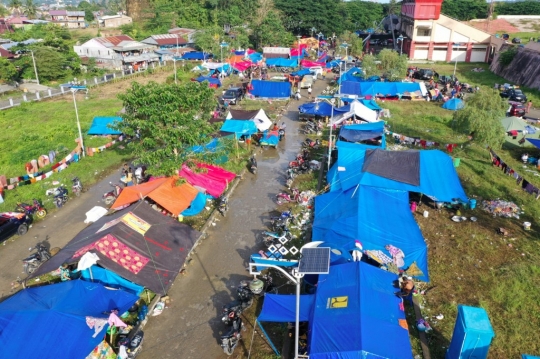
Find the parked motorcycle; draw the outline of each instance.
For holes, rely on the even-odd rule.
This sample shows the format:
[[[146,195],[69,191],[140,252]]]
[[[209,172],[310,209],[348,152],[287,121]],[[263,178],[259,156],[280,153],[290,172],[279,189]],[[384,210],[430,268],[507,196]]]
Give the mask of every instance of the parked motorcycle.
[[[276,201],[278,205],[289,202],[298,202],[299,204],[300,197],[300,193],[298,189],[292,189],[292,195],[283,192],[276,195]]]
[[[46,210],[37,199],[33,199],[33,204],[31,205],[24,203],[17,203],[17,205],[15,209],[16,212],[22,212],[27,214],[27,215],[31,216],[35,214],[37,218],[42,219],[46,216],[47,212]]]
[[[221,346],[223,349],[225,354],[232,355],[238,343],[241,338],[241,334],[240,331],[244,329],[243,323],[241,318],[238,316],[233,319],[233,324],[231,330],[226,334],[221,337]]]
[[[140,166],[135,169],[134,176],[135,184],[141,184],[148,181],[148,177],[146,174],[146,166]]]
[[[249,169],[252,174],[256,174],[257,172],[257,162],[254,155],[252,155],[249,160]]]
[[[78,177],[74,177],[72,180],[72,192],[78,197],[81,195],[82,191],[82,184],[79,178]]]
[[[271,222],[270,223],[270,229],[274,231],[283,231],[287,228],[291,221],[295,219],[294,215],[289,211],[283,211],[280,216],[270,218]]]
[[[128,356],[127,359],[133,359],[139,354],[142,349],[142,344],[144,337],[144,331],[139,331],[129,340],[129,336],[121,337],[117,343],[126,347],[126,352]]]
[[[60,208],[67,202],[68,198],[68,191],[62,183],[59,187],[53,188],[46,191],[46,195],[51,196],[53,196],[53,203],[54,201],[56,208]]]
[[[222,317],[221,319],[223,323],[229,326],[233,325],[233,319],[238,316],[242,314],[244,310],[250,308],[253,303],[253,299],[254,295],[252,291],[246,286],[240,285],[237,289],[238,300],[236,300],[222,307]]]
[[[29,251],[37,250],[29,256],[22,260],[23,262],[24,271],[26,274],[30,274],[34,272],[40,265],[46,261],[51,258],[51,255],[48,248],[41,242],[34,247],[29,249]]]
[[[228,199],[227,197],[223,196],[222,196],[217,200],[219,201],[218,204],[217,209],[220,214],[224,217],[229,208]]]
[[[111,191],[107,192],[103,194],[102,199],[107,206],[112,205],[116,199],[120,194],[122,191],[122,187],[118,184],[114,184],[111,182],[109,184],[115,188]]]
[[[302,144],[302,148],[308,149],[310,148],[315,149],[319,149],[321,145],[321,141],[319,139],[313,140],[306,138],[306,139]]]

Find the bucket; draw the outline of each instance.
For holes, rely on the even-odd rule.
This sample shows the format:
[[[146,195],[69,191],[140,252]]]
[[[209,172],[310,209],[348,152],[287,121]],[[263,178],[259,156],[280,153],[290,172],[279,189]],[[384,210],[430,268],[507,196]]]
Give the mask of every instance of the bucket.
[[[523,224],[524,230],[528,231],[528,229],[529,231],[531,227],[531,223],[529,222],[524,222]]]
[[[470,209],[475,209],[476,207],[476,199],[470,199],[469,203],[470,207]]]
[[[459,167],[460,163],[460,158],[455,158],[454,157],[453,162],[454,167]]]
[[[427,217],[428,219],[429,213],[428,211],[424,211],[423,214],[423,215],[426,219]]]

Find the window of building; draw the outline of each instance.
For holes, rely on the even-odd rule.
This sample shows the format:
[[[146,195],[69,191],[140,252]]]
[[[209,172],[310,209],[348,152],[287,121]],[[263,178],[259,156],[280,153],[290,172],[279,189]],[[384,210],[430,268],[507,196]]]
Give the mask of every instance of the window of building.
[[[431,36],[431,29],[427,28],[418,28],[417,31],[417,36]]]

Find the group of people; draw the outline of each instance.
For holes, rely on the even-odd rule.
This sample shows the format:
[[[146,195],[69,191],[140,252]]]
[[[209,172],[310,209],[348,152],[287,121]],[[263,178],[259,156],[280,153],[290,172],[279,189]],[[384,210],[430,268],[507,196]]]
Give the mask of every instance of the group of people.
[[[120,180],[124,185],[125,187],[132,186],[133,186],[133,172],[131,167],[126,163],[124,163],[122,170],[122,176]]]

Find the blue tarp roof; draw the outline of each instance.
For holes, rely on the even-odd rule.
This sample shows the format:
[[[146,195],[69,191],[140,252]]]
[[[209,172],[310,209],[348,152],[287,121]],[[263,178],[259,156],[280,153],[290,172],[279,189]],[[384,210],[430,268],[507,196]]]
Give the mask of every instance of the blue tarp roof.
[[[215,152],[219,145],[219,141],[217,138],[213,138],[211,141],[204,145],[196,145],[188,148],[187,151],[190,151],[195,153],[210,152]]]
[[[207,81],[211,84],[218,85],[216,86],[221,87],[221,83],[219,79],[214,77],[208,76],[200,76],[195,80],[197,81],[203,83],[201,82]]]
[[[309,325],[309,359],[355,359],[359,358],[372,359],[390,358],[408,359],[412,358],[412,351],[404,313],[402,309],[402,300],[394,295],[393,281],[397,279],[396,275],[380,270],[373,266],[360,262],[355,262],[346,264],[332,266],[329,274],[319,276],[314,310]]]
[[[236,133],[237,136],[250,135],[254,134],[258,132],[256,125],[253,121],[235,120],[231,120],[229,119],[224,122],[220,130],[220,131],[227,132]]]
[[[359,184],[363,185],[422,193],[429,196],[435,197],[438,201],[451,202],[458,198],[464,200],[468,199],[462,187],[456,171],[454,167],[452,158],[447,155],[443,152],[438,150],[424,150],[418,151],[420,155],[420,183],[418,186],[405,183],[379,176],[372,173],[362,172],[362,168],[364,163],[365,151],[357,147],[347,146],[340,146],[338,152],[338,158],[337,165],[339,166],[338,173],[340,187],[344,190],[354,187]],[[400,172],[400,167],[406,169],[412,164],[400,162],[392,164],[396,172]]]
[[[276,146],[279,142],[279,135],[278,131],[264,131],[263,135],[259,142],[260,142],[261,145]]]
[[[540,357],[538,356],[529,355],[525,354],[522,354],[522,358],[520,359],[540,359]]]
[[[188,208],[182,212],[181,211],[181,215],[186,216],[194,216],[200,213],[205,207],[208,198],[214,198],[210,195],[199,192]]]
[[[353,67],[341,75],[340,80],[339,78],[338,83],[353,82],[361,82],[365,81],[363,77],[363,72],[360,68],[354,67]],[[342,87],[342,91],[343,93],[343,89]]]
[[[350,142],[358,142],[375,138],[381,136],[382,138],[381,148],[386,148],[386,143],[384,129],[385,121],[378,121],[378,122],[359,124],[350,125],[342,126],[340,129],[339,136],[346,140]]]
[[[355,247],[355,240],[361,240],[364,250],[380,250],[389,255],[385,248],[386,245],[390,244],[401,249],[405,255],[405,269],[415,262],[425,276],[418,276],[421,280],[429,281],[427,254],[427,245],[409,207],[409,195],[407,191],[378,188],[366,186],[360,186],[344,191],[338,191],[326,193],[315,198],[315,217],[312,237],[314,241],[322,241],[351,250]]]
[[[81,278],[86,281],[90,281],[96,283],[100,283],[108,287],[114,288],[121,289],[127,292],[132,293],[138,296],[141,294],[144,289],[144,287],[134,283],[125,279],[113,272],[104,268],[95,265],[91,267],[91,273],[89,269],[81,271]]]
[[[363,99],[359,99],[356,101],[358,101],[370,109],[376,111],[382,110],[382,109],[377,103],[377,102],[371,99],[369,100]],[[345,112],[347,112],[351,111],[350,108],[350,103],[346,105],[338,108],[337,110]],[[351,100],[343,96],[342,100],[346,102]]]
[[[291,84],[288,82],[268,81],[258,80],[254,80],[251,82],[253,89],[249,92],[256,97],[265,98],[288,99],[291,94]]]
[[[108,325],[97,335],[93,337],[95,330],[90,328],[86,321],[87,317],[103,318],[107,319],[109,314],[102,314],[118,307],[120,314],[124,313],[138,300],[138,296],[119,290],[109,290],[99,283],[91,283],[80,280],[73,280],[55,284],[25,289],[20,291],[0,304],[0,340],[3,356],[14,358],[32,358],[37,357],[45,359],[70,358],[85,358],[104,338]]]
[[[264,298],[263,307],[258,319],[261,322],[294,322],[296,317],[296,295],[288,295],[266,294]],[[315,295],[300,295],[300,321],[309,321],[315,299]]]
[[[298,108],[300,113],[305,114],[324,116],[332,116],[332,105],[325,101],[320,102],[311,102],[302,104]],[[343,107],[338,109],[334,107],[334,115],[345,113],[350,111],[347,109],[346,111]]]
[[[263,55],[260,53],[256,52],[249,55],[248,56],[249,59],[254,63],[256,63],[262,60],[263,59]]]
[[[452,98],[444,103],[442,106],[442,108],[455,111],[461,109],[465,107],[465,104],[463,100],[456,98]]]
[[[331,68],[339,66],[340,62],[341,61],[335,60],[333,60],[326,63],[326,68]]]
[[[202,52],[187,52],[182,55],[182,59],[187,60],[203,60],[211,58],[212,56],[211,54]]]
[[[94,117],[92,124],[87,134],[90,135],[119,135],[123,132],[110,128],[109,126],[123,121],[122,117]]]
[[[269,66],[290,67],[297,67],[298,65],[298,59],[294,59],[274,58],[270,58],[266,59],[266,64]]]
[[[527,139],[526,140],[530,142],[531,144],[540,149],[540,139],[525,138]]]
[[[390,82],[357,82],[345,81],[341,89],[341,94],[349,94],[353,95],[364,96],[381,94],[385,96],[395,96],[398,94],[402,94],[406,92],[413,92],[421,90],[419,83]]]
[[[292,76],[302,76],[307,75],[311,73],[309,69],[302,69],[291,73]]]

